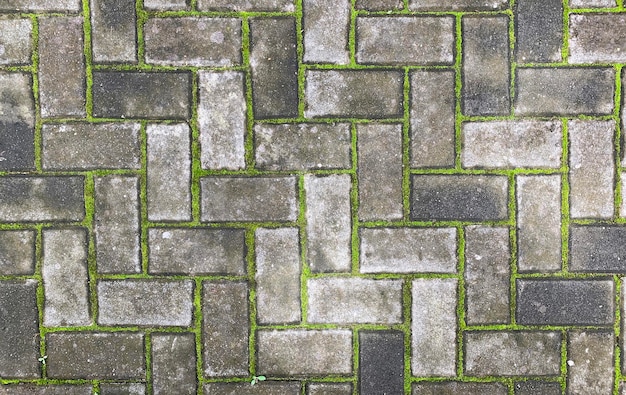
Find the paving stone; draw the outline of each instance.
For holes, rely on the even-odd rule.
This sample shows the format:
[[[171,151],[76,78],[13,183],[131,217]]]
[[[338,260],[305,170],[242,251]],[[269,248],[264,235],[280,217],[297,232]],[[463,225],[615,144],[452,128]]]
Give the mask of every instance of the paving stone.
[[[225,169],[236,170],[245,168],[245,161],[246,107],[244,76],[243,72],[231,71],[203,71],[198,72],[199,82],[198,127],[200,134],[201,163],[203,169]]]
[[[356,62],[363,64],[391,64],[414,65],[428,65],[453,64],[455,49],[455,22],[453,16],[430,16],[402,17],[393,16],[389,17],[357,17],[356,22]]]
[[[252,91],[253,111],[255,119],[296,117],[298,113],[298,67],[296,47],[296,28],[295,19],[290,17],[282,18],[254,18],[249,21],[250,29],[250,63],[252,78]]]
[[[99,395],[143,395],[146,393],[145,384],[141,383],[101,383]]]
[[[403,0],[356,0],[355,8],[358,10],[362,9],[372,11],[395,10],[403,9]]]
[[[487,383],[465,382],[419,382],[412,385],[412,395],[455,395],[459,394],[470,395],[507,395],[508,391],[507,387],[501,383]]]
[[[35,270],[35,231],[29,230],[4,230],[0,232],[0,275],[26,275],[33,274]]]
[[[476,17],[472,16],[464,16],[462,20],[463,61],[462,66],[462,107],[464,115],[480,115],[484,116],[499,115],[508,115],[510,111],[510,95],[509,91],[510,77],[508,28],[509,18],[505,16]]]
[[[365,273],[455,273],[457,264],[456,252],[457,244],[457,233],[455,228],[360,228],[360,235],[361,242],[360,249],[360,272]]]
[[[165,220],[182,221],[191,219],[191,140],[189,126],[181,123],[168,125],[162,124],[151,124],[147,126],[147,185],[148,219],[152,221],[161,221]]]
[[[100,280],[97,285],[98,305],[98,325],[130,325],[153,326],[188,326],[192,324],[193,314],[193,295],[194,285],[191,280],[140,280],[125,279],[121,280]]]
[[[482,221],[507,219],[508,193],[508,182],[505,176],[457,175],[414,175],[410,178],[412,183],[411,192],[411,219],[428,221],[439,220]]]
[[[523,0],[515,2],[515,26],[516,40],[515,45],[517,62],[531,63],[536,62],[558,62],[562,60],[561,51],[563,36],[563,3],[559,0]]]
[[[245,275],[246,271],[244,229],[204,229],[200,228],[188,229],[174,229],[170,228],[162,229],[150,228],[148,232],[149,258],[148,272],[152,274],[220,275]]]
[[[351,181],[350,176],[346,174],[323,176],[318,176],[307,174],[304,178],[304,184],[306,208],[306,233],[307,241],[306,258],[312,272],[332,272],[349,271],[351,267],[351,218],[350,197]]]
[[[626,237],[626,227],[621,226],[591,225],[586,226],[571,226],[570,231],[569,250],[570,254],[569,265],[569,270],[573,272],[591,272],[626,273],[626,246],[623,242]]]
[[[57,385],[53,384],[47,385],[17,384],[0,384],[0,395],[92,395],[92,385]],[[100,395],[106,395],[103,391]]]
[[[45,17],[39,19],[38,35],[39,39],[38,46],[39,59],[38,80],[40,107],[42,117],[76,116],[82,117],[86,115],[85,109],[86,99],[86,85],[85,62],[83,50],[83,17]]]
[[[570,331],[568,338],[568,344],[567,357],[568,361],[567,388],[568,393],[577,394],[581,393],[590,394],[605,394],[613,392],[614,342],[614,332]]]
[[[118,332],[108,333],[86,332],[59,332],[46,334],[47,352],[47,371],[48,377],[58,379],[145,379],[144,340],[144,333],[128,333]]]
[[[303,46],[304,50],[303,57],[304,62],[321,63],[348,64],[350,62],[348,41],[351,15],[351,0],[304,0],[302,4],[303,12]]]
[[[393,331],[363,331],[359,332],[359,394],[363,395],[372,394],[399,394],[404,392],[404,333],[400,331]]]
[[[164,394],[196,394],[197,381],[196,372],[196,356],[195,335],[192,333],[178,333],[172,334],[156,333],[151,336],[152,356],[152,370],[153,390],[155,395]]]
[[[561,226],[561,175],[531,175],[527,176],[517,175],[516,180],[517,185],[518,267],[518,271],[538,271],[542,272],[559,271],[562,263],[561,248],[562,243]]]
[[[198,9],[201,11],[280,11],[289,12],[294,11],[294,0],[241,0],[198,0]]]
[[[39,356],[39,340],[38,311],[36,295],[38,285],[36,280],[15,281],[8,281],[2,280],[0,284],[0,333],[0,354],[4,356],[0,361],[0,375],[3,379],[14,378],[40,378],[39,362],[36,360]],[[0,394],[4,392],[0,386]]]
[[[143,0],[143,4],[144,8],[151,10],[158,10],[162,11],[171,10],[185,10],[189,8],[189,0]]]
[[[412,284],[411,332],[411,368],[413,376],[456,376],[456,343],[457,319],[456,315],[457,293],[457,279],[413,279]]]
[[[486,122],[468,122],[462,124],[462,143],[461,162],[463,167],[498,168],[560,168],[562,152],[562,130],[560,121],[488,121]]]
[[[24,73],[18,73],[0,72],[0,171],[21,170],[33,170],[35,163],[35,139],[34,135],[35,117],[35,107],[31,90],[32,84],[31,76]]]
[[[561,395],[562,393],[560,385],[558,382],[549,382],[534,380],[524,381],[514,383],[514,395]]]
[[[299,123],[297,124],[256,124],[254,128],[254,135],[256,167],[263,170],[294,170],[329,169],[349,169],[351,165],[351,143],[350,124],[346,123],[321,124],[309,123]]]
[[[114,62],[137,63],[137,58],[136,28],[135,25],[137,20],[134,0],[90,0],[91,22],[91,35],[93,62]]]
[[[465,231],[465,301],[466,311],[465,320],[468,325],[493,324],[506,324],[510,322],[510,248],[509,229],[504,227],[469,226]]]
[[[411,70],[410,75],[410,167],[454,167],[455,153],[455,96],[454,92],[455,76],[453,71]]]
[[[571,0],[569,3],[570,8],[601,8],[603,7],[608,8],[616,6],[616,0]]]
[[[508,5],[508,1],[504,0],[466,0],[462,1],[454,0],[409,0],[409,10],[414,11],[467,11],[494,10],[505,9]]]
[[[527,325],[612,325],[614,320],[614,285],[611,279],[601,280],[528,280],[517,280],[517,305],[516,315],[518,324]]]
[[[147,20],[144,29],[146,63],[159,65],[182,66],[213,66],[226,67],[240,64],[242,60],[241,20],[237,18],[181,17],[175,18],[151,18]]]
[[[570,14],[569,29],[569,63],[622,63],[626,62],[626,46],[616,38],[626,36],[626,16],[623,14],[584,14],[582,15]]]
[[[203,393],[206,395],[300,395],[300,382],[265,382],[260,385],[251,386],[249,383],[219,383],[206,383],[203,387]]]
[[[349,395],[353,394],[352,384],[348,383],[308,383],[306,389],[306,395]]]
[[[308,118],[321,117],[381,118],[402,117],[403,87],[403,76],[400,71],[390,70],[308,70],[305,75],[306,83],[305,89],[306,107],[304,116]]]
[[[23,65],[31,63],[32,45],[31,39],[32,29],[32,23],[30,19],[22,18],[18,19],[8,19],[0,20],[0,64],[5,65]]]
[[[141,154],[140,139],[140,123],[99,123],[95,124],[85,123],[72,123],[70,124],[43,124],[42,133],[43,144],[42,151],[42,165],[44,169],[76,169],[80,170],[91,169],[137,169],[141,168],[140,158]]]
[[[169,72],[95,71],[93,75],[93,116],[109,118],[141,118],[164,119],[189,119],[191,115],[191,74],[187,72]]]
[[[597,121],[569,120],[568,124],[569,136],[569,163],[570,171],[569,175],[570,187],[570,215],[574,218],[612,218],[614,209],[614,142],[615,125],[614,121]]]
[[[300,286],[301,266],[300,256],[299,233],[297,228],[286,228],[272,229],[260,228],[255,231],[256,273],[257,319],[260,324],[278,324],[299,323],[301,319],[301,309],[300,300],[301,290]]]
[[[309,323],[324,323],[343,324],[360,323],[383,324],[394,324],[402,322],[402,280],[393,280],[387,279],[379,280],[349,277],[324,277],[309,279],[307,283],[308,298],[307,319]]]
[[[557,332],[539,331],[534,332],[528,331],[484,331],[474,332],[470,331],[464,333],[465,347],[465,374],[471,376],[518,376],[522,375],[535,376],[555,376],[560,374],[561,348],[561,334]]]
[[[88,251],[86,230],[82,228],[72,229],[46,229],[42,231],[43,245],[43,255],[42,274],[45,299],[43,317],[43,326],[79,326],[91,324],[88,284],[89,278],[87,264],[87,257]]]
[[[233,177],[205,177],[200,180],[201,194],[201,220],[208,222],[237,221],[293,221],[297,219],[298,209],[296,199],[296,179],[292,177],[259,177],[255,178]]]
[[[10,0],[7,2],[3,2],[0,6],[0,11],[23,11],[46,12],[59,11],[80,12],[81,3],[80,0],[44,0],[35,2],[31,0]]]
[[[376,124],[357,124],[357,173],[359,193],[359,207],[358,211],[360,220],[401,220],[403,216],[402,175],[403,168],[402,157],[402,124]]]
[[[290,377],[304,375],[308,376],[331,375],[350,375],[352,371],[352,331],[344,329],[312,330],[297,329],[289,329],[285,330],[259,330],[257,334],[258,361],[257,369],[260,374],[278,377],[286,376]]]
[[[203,322],[202,327],[204,375],[210,377],[226,377],[239,376],[248,377],[249,351],[248,347],[249,335],[248,285],[243,282],[214,282],[204,281],[202,292],[202,304]]]
[[[557,67],[553,68],[516,68],[516,84],[515,115],[522,116],[566,116],[586,114],[593,115],[611,114],[613,110],[614,86],[615,75],[612,68],[578,68]]]

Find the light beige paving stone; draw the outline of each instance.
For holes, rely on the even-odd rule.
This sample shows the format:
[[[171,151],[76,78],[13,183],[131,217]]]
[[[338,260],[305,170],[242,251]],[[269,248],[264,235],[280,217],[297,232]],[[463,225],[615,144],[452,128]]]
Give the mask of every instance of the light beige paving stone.
[[[277,11],[290,12],[295,10],[294,0],[198,0],[198,7],[200,11]]]
[[[613,14],[570,14],[569,29],[569,63],[577,64],[582,63],[622,63],[626,62],[626,46],[622,40],[616,38],[626,36],[626,15],[618,13]]]
[[[80,0],[42,0],[38,1],[24,0],[9,0],[0,3],[0,11],[23,11],[46,12],[61,11],[76,12],[80,11]]]
[[[90,0],[92,53],[94,62],[115,62],[136,63],[137,59],[136,26],[136,4],[134,0]]]
[[[352,384],[348,383],[309,383],[306,388],[306,395],[349,395],[353,394]]]
[[[403,7],[403,0],[356,0],[355,8],[358,10],[363,9],[371,11],[392,10],[397,10]]]
[[[320,63],[349,64],[348,38],[349,34],[351,4],[349,0],[302,0],[303,12],[303,37],[304,53],[303,58],[304,62]]]
[[[252,386],[249,382],[243,383],[207,383],[203,386],[204,394],[207,395],[301,395],[300,382],[288,382],[264,382],[263,385],[258,385]]]
[[[141,383],[101,383],[100,387],[100,391],[99,395],[121,395],[119,394],[128,395],[145,395],[146,391],[145,384]],[[89,393],[92,394],[92,392]]]
[[[409,0],[409,10],[414,11],[462,11],[497,10],[506,8],[509,3],[505,0],[466,0],[462,1],[454,0]]]
[[[189,0],[143,0],[143,4],[146,9],[151,10],[158,10],[162,11],[171,10],[184,10],[189,8]]]
[[[616,7],[616,0],[571,0],[569,3],[570,8],[601,8]]]
[[[32,24],[31,19],[23,18],[17,19],[6,19],[0,20],[0,64],[5,65],[18,65],[31,63],[32,45],[31,37],[32,31]]]
[[[24,275],[33,274],[35,270],[35,231],[31,230],[4,230],[0,232],[0,275]]]
[[[191,395],[196,394],[197,381],[196,372],[196,356],[195,337],[193,333],[174,333],[170,334],[162,333],[154,333],[151,338],[152,354],[151,360],[152,364],[152,370],[153,390],[155,395],[166,395],[170,394]]]
[[[614,373],[614,334],[610,332],[582,331],[569,331],[567,355],[568,375],[567,390],[568,394],[605,394],[612,393]]]

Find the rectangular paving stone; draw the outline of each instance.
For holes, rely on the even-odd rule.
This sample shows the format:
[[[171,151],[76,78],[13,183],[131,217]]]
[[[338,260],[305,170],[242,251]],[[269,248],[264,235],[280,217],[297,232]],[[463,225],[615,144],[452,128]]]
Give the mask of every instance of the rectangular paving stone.
[[[306,258],[312,272],[334,272],[349,271],[351,267],[351,215],[350,198],[351,180],[349,175],[345,174],[322,176],[307,174],[304,178],[304,183],[306,210],[306,233],[307,241]]]
[[[145,9],[152,10],[166,11],[171,10],[185,10],[189,9],[189,0],[143,0],[143,5]]]
[[[455,228],[360,228],[360,273],[455,273],[457,264],[456,252],[457,244],[457,233]]]
[[[475,332],[469,331],[464,334],[465,360],[464,373],[469,376],[555,376],[560,374],[560,362],[561,336],[560,332],[538,331],[481,331]]]
[[[34,2],[30,0],[10,0],[7,2],[0,3],[0,11],[25,11],[44,12],[63,11],[76,12],[80,11],[80,0],[52,0],[38,1]]]
[[[349,395],[353,394],[353,389],[351,383],[308,383],[306,389],[306,395]]]
[[[295,19],[291,17],[281,18],[253,18],[249,21],[250,29],[250,63],[252,79],[252,98],[254,115],[255,119],[298,117],[298,65],[296,49],[296,28]]]
[[[178,221],[191,220],[191,141],[189,125],[182,124],[148,124],[147,129],[147,187],[148,219],[152,221]]]
[[[249,337],[249,319],[248,296],[249,292],[247,283],[230,281],[214,282],[204,281],[202,292],[202,307],[203,319],[202,330],[203,352],[203,363],[204,375],[208,377],[228,377],[239,376],[248,377],[249,351],[248,347]]]
[[[48,377],[56,379],[97,379],[102,380],[145,379],[144,338],[144,333],[133,333],[115,332],[109,333],[87,332],[58,332],[46,334],[47,370]]]
[[[29,74],[14,72],[0,72],[0,131],[0,171],[23,170],[33,170],[35,166],[35,109],[32,88],[32,78]]]
[[[462,67],[462,107],[464,115],[480,115],[484,116],[501,115],[508,115],[510,111],[510,95],[509,91],[510,77],[508,28],[509,18],[505,16],[463,16],[462,23],[463,62]]]
[[[616,0],[571,0],[568,5],[572,8],[610,8],[616,6]]]
[[[626,49],[621,41],[615,38],[626,36],[626,15],[617,13],[614,14],[584,14],[580,15],[574,14],[569,14],[569,63],[577,64],[582,63],[622,63],[626,62]]]
[[[8,384],[4,385],[0,385],[0,395],[93,395],[93,387],[91,384],[87,385],[62,385],[54,384],[44,385],[22,384]],[[103,391],[100,395],[106,395]]]
[[[255,178],[235,177],[205,177],[200,179],[201,195],[201,220],[207,222],[240,221],[296,221],[298,210],[296,199],[296,179],[292,177],[259,177]]]
[[[44,124],[41,131],[43,141],[42,152],[42,165],[45,170],[68,169],[84,170],[89,169],[141,169],[140,124],[136,123],[71,123],[69,124]]]
[[[38,81],[41,116],[45,118],[50,117],[75,116],[83,117],[87,114],[85,109],[86,99],[86,85],[85,62],[83,50],[83,17],[76,17],[64,16],[60,17],[43,17],[39,19],[39,33],[38,52],[39,56]]]
[[[182,120],[191,118],[191,73],[182,71],[177,72],[93,71],[93,116],[107,118],[137,118],[160,119],[178,119]]]
[[[621,226],[593,225],[585,226],[571,226],[569,232],[570,237],[569,244],[569,270],[573,272],[587,272],[626,273],[626,246],[623,242],[626,237],[626,227]]]
[[[77,326],[90,325],[92,321],[90,314],[90,307],[88,287],[89,278],[87,264],[87,257],[88,251],[86,230],[82,228],[72,229],[46,229],[42,231],[43,254],[42,275],[45,301],[44,301],[43,324],[47,326]]]
[[[31,19],[23,18],[17,19],[8,19],[0,20],[0,47],[4,49],[0,56],[0,65],[25,65],[31,63],[32,45],[31,39],[32,29],[32,24]]]
[[[355,8],[358,10],[380,11],[387,10],[397,10],[403,8],[403,0],[356,0]]]
[[[198,0],[198,9],[201,11],[277,11],[290,12],[295,10],[294,0],[247,0],[243,1],[223,0]]]
[[[148,232],[149,257],[148,272],[152,274],[220,275],[245,275],[247,269],[245,259],[246,249],[243,229],[213,229],[196,228],[190,229],[150,228]]]
[[[306,100],[305,117],[309,118],[322,117],[379,118],[401,117],[403,101],[403,72],[392,70],[307,70],[305,74],[305,96]]]
[[[358,212],[360,220],[401,220],[403,216],[402,175],[403,168],[402,159],[402,124],[378,124],[372,123],[370,124],[357,124],[357,173],[359,193],[359,207]]]
[[[145,395],[146,391],[146,385],[142,383],[101,383],[99,395]]]
[[[307,280],[308,297],[307,318],[309,323],[336,324],[368,323],[373,324],[393,324],[402,322],[402,280],[379,280],[349,277],[321,277]]]
[[[191,395],[196,394],[197,381],[196,372],[196,356],[195,335],[192,333],[175,333],[170,334],[160,333],[154,333],[151,338],[152,355],[151,359],[152,365],[152,377],[153,391],[155,395],[164,394],[170,394]]]
[[[515,116],[549,116],[596,115],[607,115],[612,113],[613,109],[614,86],[615,74],[612,68],[581,68],[556,67],[552,68],[516,68],[516,83]]]
[[[412,395],[455,395],[459,394],[470,395],[483,395],[487,394],[494,395],[506,395],[509,393],[507,387],[501,383],[488,383],[466,382],[417,382],[412,385]]]
[[[347,0],[304,0],[302,4],[303,12],[303,46],[304,50],[303,57],[303,62],[320,63],[348,64],[350,62],[349,55],[349,35],[351,12],[351,2]]]
[[[400,331],[359,331],[359,394],[363,395],[374,394],[399,394],[404,392],[404,333]]]
[[[299,323],[301,319],[301,307],[300,303],[301,287],[300,279],[302,268],[300,257],[299,232],[297,228],[284,228],[274,229],[258,228],[255,233],[256,271],[257,320],[261,324],[280,324]]]
[[[519,381],[514,384],[514,395],[561,395],[562,393],[560,385],[558,382],[550,382],[535,380],[529,380],[525,381]]]
[[[38,284],[36,280],[14,281],[1,280],[0,285],[0,328],[3,334],[0,338],[0,355],[4,355],[0,360],[0,376],[4,379],[15,378],[13,379],[39,378],[41,373],[37,359],[40,355],[37,297],[37,288]],[[0,394],[4,392],[0,386]]]
[[[105,63],[115,62],[136,63],[137,59],[136,27],[135,26],[137,19],[134,0],[90,0],[91,24],[91,37],[93,61]]]
[[[223,169],[236,170],[245,168],[245,143],[247,111],[245,95],[244,73],[235,71],[208,71],[202,70],[198,72],[199,81],[198,127],[200,135],[201,163],[203,169]]]
[[[193,295],[194,285],[191,280],[139,280],[126,279],[122,280],[100,280],[97,285],[98,307],[98,325],[130,325],[153,326],[188,326],[192,324],[193,314]],[[139,304],[133,301],[142,301]]]
[[[33,274],[35,270],[35,230],[4,230],[0,232],[0,275],[26,275]]]
[[[492,11],[504,9],[508,6],[508,1],[504,0],[465,0],[461,1],[457,0],[409,0],[409,11],[476,11],[487,10]]]
[[[412,284],[411,327],[411,369],[413,376],[456,376],[456,343],[457,319],[456,315],[457,295],[457,279],[413,279]]]
[[[612,280],[560,280],[556,279],[524,280],[519,279],[517,283],[517,294],[516,313],[517,323],[524,325],[612,325],[614,320],[614,284]]]
[[[389,17],[356,17],[356,62],[362,64],[390,64],[413,65],[450,65],[454,63],[455,43],[455,22],[453,16],[430,16],[404,17],[393,16]]]
[[[206,395],[300,395],[300,382],[264,382],[263,385],[258,385],[252,386],[248,383],[222,383],[217,382],[213,383],[206,383],[203,387],[203,393]]]
[[[567,350],[568,369],[567,378],[567,389],[568,393],[578,393],[599,394],[612,393],[613,389],[614,368],[614,332],[576,331],[569,332]]]
[[[299,123],[297,124],[255,124],[254,129],[255,163],[257,168],[264,170],[301,170],[324,169],[349,169],[351,165],[351,141],[350,124],[346,123],[321,124],[309,123]]]
[[[521,0],[516,2],[514,7],[516,42],[516,61],[523,63],[548,62],[558,62],[562,60],[561,51],[563,36],[563,3],[559,0]]]
[[[258,360],[257,370],[260,374],[278,377],[331,375],[336,376],[352,374],[352,331],[344,329],[312,330],[298,329],[288,329],[286,330],[258,330],[257,335]]]
[[[437,220],[477,221],[502,220],[507,218],[508,202],[508,182],[505,176],[459,175],[412,175],[411,180],[411,219],[428,221]]]

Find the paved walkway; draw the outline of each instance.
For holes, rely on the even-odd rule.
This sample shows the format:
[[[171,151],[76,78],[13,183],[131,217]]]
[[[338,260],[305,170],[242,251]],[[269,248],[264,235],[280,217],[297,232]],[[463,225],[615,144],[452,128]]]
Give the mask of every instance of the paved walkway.
[[[626,394],[626,371],[621,340],[626,269],[626,164],[623,160],[626,63],[626,9],[622,0],[1,0],[0,5],[0,395],[176,394],[299,395],[465,394],[476,395]]]

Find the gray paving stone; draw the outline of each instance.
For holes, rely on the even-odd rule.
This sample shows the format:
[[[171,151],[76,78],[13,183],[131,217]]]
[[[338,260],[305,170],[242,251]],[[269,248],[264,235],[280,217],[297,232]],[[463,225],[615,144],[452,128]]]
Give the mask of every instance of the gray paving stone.
[[[455,228],[360,228],[360,272],[365,273],[455,273],[457,264],[456,252],[457,244],[457,233]]]
[[[559,0],[523,0],[515,3],[515,7],[516,51],[516,62],[530,63],[537,62],[558,62],[562,60],[561,51],[563,36],[563,3]]]
[[[291,17],[281,18],[254,18],[250,20],[250,63],[252,78],[252,96],[254,117],[258,119],[269,118],[281,118],[296,117],[298,113],[298,70],[296,46],[296,28],[295,19]]]
[[[569,63],[622,63],[626,62],[626,48],[620,40],[616,40],[616,37],[623,37],[626,33],[626,14],[584,14],[582,15],[570,14],[569,33]]]
[[[189,126],[182,123],[169,125],[161,124],[151,124],[147,126],[147,183],[148,219],[152,221],[182,221],[191,219],[191,140]]]
[[[169,10],[185,10],[189,8],[189,0],[143,0],[143,5],[145,9],[152,10],[166,11]]]
[[[245,96],[244,73],[235,71],[206,71],[202,70],[198,72],[199,80],[198,128],[200,133],[201,165],[205,169],[225,169],[236,170],[245,168],[245,142],[247,109]]]
[[[572,8],[607,8],[616,6],[616,0],[571,0],[568,5]]]
[[[402,173],[403,169],[402,156],[402,124],[376,124],[357,124],[357,170],[359,201],[359,207],[358,212],[360,220],[401,220],[403,216]]]
[[[524,381],[514,383],[514,395],[561,395],[562,393],[560,385],[558,382],[549,382],[534,380]]]
[[[136,15],[135,2],[131,0],[90,0],[91,24],[91,35],[93,62],[115,62],[136,63],[137,59]]]
[[[570,187],[570,215],[574,218],[612,218],[614,210],[614,142],[615,125],[614,121],[601,121],[571,120],[568,123],[569,139],[569,163],[570,171],[569,175]]]
[[[263,170],[293,170],[328,169],[349,169],[351,165],[351,143],[350,124],[346,123],[321,124],[307,123],[299,123],[297,124],[256,124],[254,128],[254,135],[256,167]]]
[[[144,333],[127,333],[119,332],[115,333],[79,332],[59,332],[46,334],[47,352],[47,371],[48,377],[58,379],[145,379],[144,340]]]
[[[0,11],[23,11],[46,12],[59,11],[80,12],[80,0],[43,0],[34,2],[30,0],[10,0],[7,2],[3,2],[0,6]]]
[[[390,17],[357,17],[356,22],[356,62],[363,64],[391,64],[414,65],[438,65],[454,63],[455,43],[454,44],[455,22],[452,16],[430,16],[402,17],[392,16]]]
[[[429,221],[438,220],[482,221],[506,219],[508,202],[508,182],[505,176],[459,175],[414,175],[410,178],[412,183],[411,192],[411,219]]]
[[[414,376],[456,376],[456,343],[457,319],[456,315],[457,293],[457,279],[413,279],[412,284],[411,330],[411,371]]]
[[[257,320],[261,324],[280,324],[299,323],[301,319],[301,307],[300,303],[301,287],[300,279],[302,268],[300,257],[299,232],[297,228],[284,228],[274,229],[258,228],[255,233],[256,271]]]
[[[614,332],[570,331],[568,338],[568,342],[567,357],[568,361],[567,388],[568,393],[575,394],[583,393],[592,395],[595,394],[607,394],[613,392],[614,364]]]
[[[402,322],[402,280],[393,280],[387,279],[379,280],[349,277],[325,277],[309,279],[307,285],[308,296],[307,319],[309,323],[336,324],[368,323],[373,324],[396,324]]]
[[[352,384],[348,383],[308,383],[306,389],[306,395],[349,395],[353,394]]]
[[[5,65],[23,65],[31,63],[32,45],[31,39],[32,29],[32,23],[30,19],[24,18],[18,19],[6,19],[0,20],[0,64]]]
[[[148,272],[152,274],[220,275],[245,275],[246,271],[244,229],[205,229],[201,228],[187,229],[174,229],[170,228],[162,229],[150,228],[148,232],[149,258]]]
[[[203,319],[202,330],[204,375],[208,377],[217,377],[248,376],[249,356],[248,344],[249,340],[248,284],[243,282],[214,282],[204,281],[202,292],[202,307]]]
[[[351,218],[350,197],[351,181],[350,176],[346,174],[323,176],[318,176],[307,174],[304,178],[304,183],[306,210],[306,233],[307,241],[306,258],[312,272],[332,272],[349,271],[351,267]]]
[[[100,280],[97,285],[98,307],[98,325],[180,326],[188,326],[192,324],[193,314],[193,295],[194,285],[191,280],[140,280],[125,279],[121,280]]]
[[[290,12],[295,10],[294,0],[224,0],[198,0],[198,7],[200,11],[279,11]]]
[[[588,114],[593,115],[611,114],[613,110],[614,84],[615,76],[614,70],[610,68],[576,68],[561,67],[557,68],[516,68],[516,84],[515,115],[522,116],[550,116],[557,115],[562,116]]]
[[[219,383],[206,383],[203,387],[203,393],[206,395],[300,395],[300,382],[265,382],[260,385],[251,386],[249,383]]]
[[[358,10],[361,9],[372,11],[393,10],[403,9],[403,0],[356,0],[355,8]]]
[[[404,392],[404,332],[393,330],[387,331],[359,331],[359,394],[363,395],[374,394],[399,394]]]
[[[569,266],[569,270],[573,272],[593,272],[626,273],[626,246],[623,242],[626,237],[626,227],[618,226],[595,225],[589,226],[574,226],[570,227],[569,254],[570,252]]]
[[[0,232],[0,275],[26,275],[33,274],[35,270],[35,231],[31,230],[4,230]]]
[[[464,382],[419,382],[412,385],[412,395],[455,395],[459,394],[470,395],[507,395],[508,391],[507,387],[501,383],[486,383]]]
[[[454,0],[409,0],[409,10],[414,11],[465,11],[496,10],[508,8],[508,1],[504,0],[466,0],[462,1]]]
[[[191,74],[187,72],[170,72],[94,71],[93,76],[93,116],[108,118],[141,118],[164,119],[189,119],[191,115]]]
[[[454,167],[455,153],[455,96],[454,92],[455,76],[453,71],[412,70],[410,74],[410,163],[410,167]]]
[[[137,169],[141,168],[140,158],[141,154],[140,139],[140,124],[136,123],[73,123],[69,124],[45,124],[42,128],[42,165],[45,170],[68,169],[76,169],[80,170],[93,169]]]
[[[92,385],[57,385],[53,384],[47,385],[19,384],[0,384],[0,395],[92,395]],[[103,391],[100,395],[106,395]]]
[[[258,361],[257,369],[260,374],[278,377],[289,376],[350,375],[352,371],[352,331],[344,329],[312,330],[297,329],[289,329],[285,330],[259,330],[257,334]]]
[[[510,322],[510,249],[509,228],[502,227],[468,226],[465,231],[465,301],[466,311],[465,320],[468,325],[493,324],[505,324]]]
[[[303,43],[304,51],[303,58],[304,62],[320,63],[349,64],[349,45],[348,41],[351,15],[351,0],[304,0],[302,4],[303,12]]]
[[[0,330],[2,334],[0,338],[0,354],[4,356],[0,361],[0,376],[4,379],[12,378],[21,379],[40,377],[39,363],[37,359],[39,355],[39,338],[38,311],[36,295],[38,285],[36,280],[15,281],[4,281],[0,282]],[[0,386],[0,394],[4,392]]]
[[[21,170],[33,170],[35,163],[35,134],[34,130],[35,122],[35,110],[33,96],[31,91],[32,85],[31,75],[23,73],[0,72],[0,132],[0,171]]]
[[[306,106],[304,115],[308,118],[321,117],[381,118],[402,117],[403,87],[403,76],[400,71],[390,70],[307,70],[305,76],[306,82],[305,90]]]
[[[183,17],[175,18],[151,18],[146,21],[144,28],[146,63],[160,65],[183,66],[217,66],[222,67],[238,65],[242,60],[242,53],[241,20],[236,18]]]
[[[464,333],[465,347],[465,364],[464,371],[467,376],[518,376],[522,375],[535,376],[555,376],[560,374],[560,362],[561,336],[560,332],[538,331],[534,332],[528,331],[485,331],[473,332]]]
[[[516,313],[517,323],[524,325],[612,325],[614,320],[614,284],[612,280],[548,280],[544,279],[536,280],[517,280],[517,294]]]
[[[99,395],[143,395],[146,393],[145,384],[141,383],[100,383],[100,391]]]
[[[297,219],[298,208],[296,200],[296,179],[292,177],[260,177],[254,178],[232,177],[205,177],[200,180],[201,194],[201,220],[207,222],[240,221],[293,221]]]
[[[196,367],[196,356],[195,335],[192,333],[172,333],[174,334],[156,333],[151,337],[152,354],[152,370],[153,390],[155,395],[166,394],[195,395],[197,386]]]

